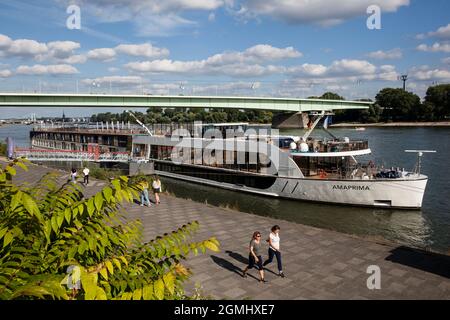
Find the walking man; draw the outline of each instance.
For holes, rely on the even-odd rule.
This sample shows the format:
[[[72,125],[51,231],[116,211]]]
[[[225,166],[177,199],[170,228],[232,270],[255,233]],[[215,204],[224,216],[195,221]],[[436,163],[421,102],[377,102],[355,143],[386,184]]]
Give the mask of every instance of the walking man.
[[[89,173],[90,171],[88,167],[86,167],[83,169],[84,181],[85,186],[87,186],[89,182]]]

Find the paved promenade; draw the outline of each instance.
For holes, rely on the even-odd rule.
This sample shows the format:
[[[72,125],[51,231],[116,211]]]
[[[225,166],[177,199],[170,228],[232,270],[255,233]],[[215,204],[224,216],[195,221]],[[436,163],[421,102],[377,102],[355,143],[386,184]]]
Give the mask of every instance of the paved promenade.
[[[434,254],[395,245],[378,243],[335,232],[235,211],[215,207],[162,194],[160,205],[154,205],[150,208],[134,205],[126,206],[131,218],[141,219],[143,223],[145,240],[170,231],[190,221],[196,220],[200,221],[199,239],[216,235],[221,244],[221,252],[207,254],[189,258],[187,264],[193,270],[193,275],[187,287],[188,292],[192,292],[194,285],[199,284],[204,294],[221,299],[450,299],[450,256]],[[281,225],[281,241],[284,269],[287,277],[283,279],[276,275],[276,261],[267,266],[266,275],[268,283],[262,284],[257,281],[257,270],[250,270],[248,279],[241,278],[241,271],[247,263],[247,248],[252,232],[259,229],[263,234],[263,239],[267,238],[270,228],[275,224]],[[366,283],[369,276],[366,272],[369,265],[378,265],[381,270],[381,290],[368,290]],[[37,180],[48,169],[32,165],[29,172],[24,174],[19,170],[18,180],[32,182]],[[100,189],[106,182],[92,180],[85,191],[87,195],[91,195]]]

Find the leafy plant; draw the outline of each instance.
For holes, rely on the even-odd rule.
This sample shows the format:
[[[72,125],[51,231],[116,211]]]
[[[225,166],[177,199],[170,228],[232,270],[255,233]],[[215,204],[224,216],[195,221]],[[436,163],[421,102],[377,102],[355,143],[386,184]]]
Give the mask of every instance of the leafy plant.
[[[191,238],[200,225],[196,222],[189,223],[174,231],[163,235],[147,243],[142,243],[141,226],[139,221],[125,221],[125,213],[122,203],[132,203],[140,191],[139,185],[131,184],[126,177],[117,178],[91,198],[84,198],[80,186],[69,183],[59,185],[56,173],[44,175],[34,187],[14,184],[13,177],[18,169],[27,170],[26,160],[16,160],[0,168],[0,299],[150,299],[184,299],[183,283],[191,272],[181,263],[191,253],[197,254],[208,250],[219,251],[219,242],[214,238],[194,243]]]
[[[1,142],[0,143],[0,156],[6,156],[7,154],[7,145],[5,143]]]

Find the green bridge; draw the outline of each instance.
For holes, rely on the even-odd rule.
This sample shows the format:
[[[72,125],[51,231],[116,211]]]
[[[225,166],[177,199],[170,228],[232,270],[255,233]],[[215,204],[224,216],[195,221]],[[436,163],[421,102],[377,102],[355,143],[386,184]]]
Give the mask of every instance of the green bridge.
[[[367,102],[309,99],[257,97],[208,96],[174,96],[140,95],[114,95],[92,94],[70,94],[10,93],[0,93],[0,106],[10,106],[21,107],[25,106],[48,107],[116,107],[120,108],[151,107],[157,107],[170,108],[174,107],[195,108],[243,109],[266,110],[284,112],[296,112],[327,111],[345,109],[367,109],[371,103]]]

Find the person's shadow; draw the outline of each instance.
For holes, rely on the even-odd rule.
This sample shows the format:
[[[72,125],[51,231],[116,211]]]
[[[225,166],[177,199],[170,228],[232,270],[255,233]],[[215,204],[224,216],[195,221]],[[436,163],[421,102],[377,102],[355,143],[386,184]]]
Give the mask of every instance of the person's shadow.
[[[243,273],[242,275],[243,270],[235,265],[229,261],[220,257],[213,255],[211,255],[211,259],[218,265],[223,268],[235,273],[242,277],[243,277]],[[248,264],[248,260],[238,254],[236,255],[239,256],[245,261],[240,260],[240,262],[244,262],[242,263]],[[247,273],[247,276],[252,278],[256,280],[258,280],[256,277],[252,275]],[[226,251],[227,253],[230,251]]]
[[[232,258],[239,262],[244,264],[248,264],[248,258],[246,258],[240,254],[232,251],[227,250],[227,251],[224,252],[226,253]],[[265,267],[264,266],[264,270],[271,273],[275,275],[279,275],[278,274],[270,270]]]

